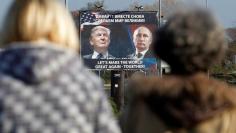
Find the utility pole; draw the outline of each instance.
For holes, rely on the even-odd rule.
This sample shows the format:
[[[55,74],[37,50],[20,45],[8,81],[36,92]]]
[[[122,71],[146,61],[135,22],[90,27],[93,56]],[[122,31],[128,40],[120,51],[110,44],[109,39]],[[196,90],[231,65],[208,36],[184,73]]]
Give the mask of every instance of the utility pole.
[[[65,6],[68,10],[68,0],[63,1],[65,2]]]
[[[161,9],[161,0],[157,0],[159,1],[159,21],[158,25],[160,28],[161,24],[161,18],[162,14]]]
[[[159,9],[158,22],[158,28],[162,27],[161,26],[161,23],[162,19],[161,21],[162,17],[162,13],[161,9],[162,11],[161,6],[161,0],[158,0],[159,4],[157,5],[159,5]],[[159,76],[163,77],[162,76],[162,62],[160,58],[158,65],[159,72]]]

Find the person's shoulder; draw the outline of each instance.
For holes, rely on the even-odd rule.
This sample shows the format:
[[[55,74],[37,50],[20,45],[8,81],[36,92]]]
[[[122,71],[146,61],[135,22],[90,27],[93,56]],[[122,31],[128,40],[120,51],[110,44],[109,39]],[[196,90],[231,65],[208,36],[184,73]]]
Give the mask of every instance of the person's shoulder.
[[[76,65],[72,66],[70,66],[78,69],[74,69],[70,71],[70,76],[75,77],[74,83],[75,82],[79,83],[76,85],[81,86],[82,86],[86,88],[92,89],[93,91],[98,90],[100,91],[102,87],[102,82],[100,78],[82,63],[82,61],[78,62],[77,63],[77,67]]]
[[[213,95],[217,97],[217,96],[221,94],[220,98],[221,97],[229,97],[224,100],[229,101],[230,101],[236,105],[236,87],[234,87],[223,82],[210,78],[205,74],[196,74],[192,76],[184,76],[170,75],[166,75],[161,77],[153,76],[149,77],[137,76],[136,77],[131,79],[129,87],[132,91],[134,91],[137,96],[145,94],[154,94],[158,95],[160,94],[165,95],[168,97],[174,95],[177,97],[181,94],[186,91],[188,91],[189,95],[193,95],[194,97],[195,93],[193,92],[198,92],[200,96],[205,96],[207,97]]]
[[[92,58],[92,54],[87,54],[89,55],[84,55],[83,58],[86,59],[91,59]]]
[[[155,88],[159,88],[160,84],[164,82],[163,81],[162,78],[155,76],[146,77],[142,75],[136,74],[137,75],[133,75],[129,82],[128,88],[130,92],[132,92],[133,95],[139,97],[141,95],[149,93],[155,89]]]
[[[126,58],[134,58],[135,57],[135,53],[134,53],[127,55]]]
[[[116,57],[110,54],[108,54],[108,59],[115,59]]]
[[[152,50],[149,50],[145,53],[144,58],[155,58],[155,55]]]

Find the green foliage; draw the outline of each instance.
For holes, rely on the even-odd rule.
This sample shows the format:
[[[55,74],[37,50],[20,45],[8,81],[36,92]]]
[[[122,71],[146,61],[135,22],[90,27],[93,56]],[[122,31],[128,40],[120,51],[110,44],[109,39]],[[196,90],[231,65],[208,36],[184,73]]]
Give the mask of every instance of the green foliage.
[[[216,65],[215,65],[210,68],[209,71],[211,74],[215,74],[220,73],[224,74],[229,73],[236,70],[236,66],[234,64],[222,65],[218,65],[220,64]]]
[[[116,104],[113,99],[113,98],[110,97],[109,100],[109,102],[112,108],[112,110],[115,116],[119,117],[120,113]]]
[[[218,73],[224,74],[231,73],[235,71],[236,71],[236,65],[234,64],[234,60],[236,53],[236,45],[234,44],[228,44],[228,50],[226,52],[226,56],[221,63],[213,65],[209,70],[210,74],[220,74]]]
[[[216,65],[212,67],[211,68],[209,71],[209,75],[215,78],[228,83],[230,84],[234,84],[235,86],[236,82],[236,65],[232,64],[229,64],[225,65]]]
[[[109,71],[103,70],[105,71],[101,71],[101,77],[103,80],[105,84],[110,84],[111,82],[111,71]]]

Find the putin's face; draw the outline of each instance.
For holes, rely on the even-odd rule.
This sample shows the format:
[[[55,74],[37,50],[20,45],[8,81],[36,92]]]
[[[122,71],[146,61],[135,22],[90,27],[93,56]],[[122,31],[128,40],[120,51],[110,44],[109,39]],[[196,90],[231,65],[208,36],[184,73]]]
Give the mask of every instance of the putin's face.
[[[93,47],[95,51],[100,52],[107,51],[110,41],[110,36],[109,31],[106,30],[108,29],[99,28],[95,30],[91,33],[90,42],[91,46]]]
[[[133,37],[133,41],[135,46],[139,53],[140,52],[144,51],[148,49],[149,49],[150,44],[151,46],[152,40],[152,34],[150,30],[148,28],[144,27],[141,27],[137,28],[134,32]]]

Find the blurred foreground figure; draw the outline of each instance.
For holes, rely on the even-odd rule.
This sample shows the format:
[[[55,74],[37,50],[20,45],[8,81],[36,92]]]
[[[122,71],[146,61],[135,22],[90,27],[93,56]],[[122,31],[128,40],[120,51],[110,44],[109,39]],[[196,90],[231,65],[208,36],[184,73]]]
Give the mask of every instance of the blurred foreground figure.
[[[163,76],[162,78],[156,77],[151,77],[147,78],[139,77],[134,78],[130,85],[131,93],[131,100],[124,124],[125,133],[236,133],[236,90],[224,83],[208,77],[207,70],[212,64],[219,61],[223,56],[225,50],[224,35],[223,30],[216,22],[212,15],[206,11],[198,9],[185,12],[179,12],[173,15],[165,25],[157,31],[154,46],[156,54],[170,65],[172,70],[170,75]]]
[[[77,32],[72,19],[69,13],[66,9],[55,0],[15,0],[12,4],[6,17],[4,28],[4,39],[2,44],[6,49],[0,53],[0,132],[3,133],[120,133],[109,107],[107,100],[103,92],[103,88],[99,79],[85,69],[78,56],[78,45]]]

